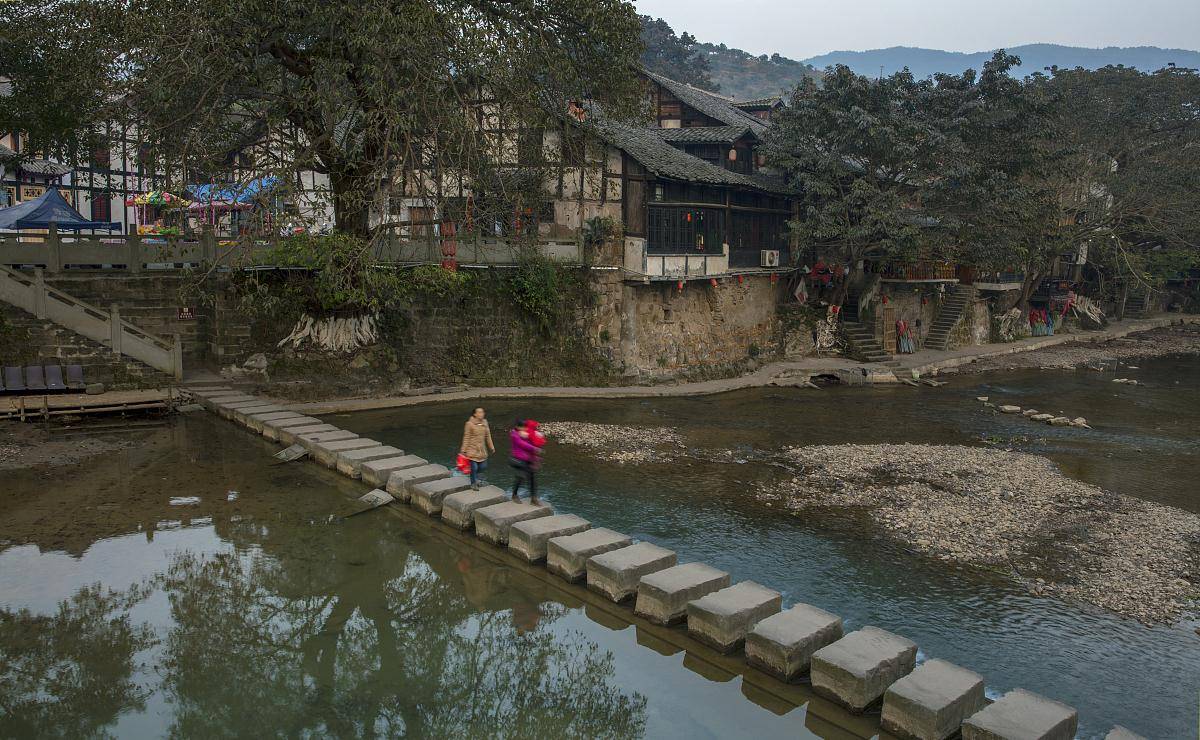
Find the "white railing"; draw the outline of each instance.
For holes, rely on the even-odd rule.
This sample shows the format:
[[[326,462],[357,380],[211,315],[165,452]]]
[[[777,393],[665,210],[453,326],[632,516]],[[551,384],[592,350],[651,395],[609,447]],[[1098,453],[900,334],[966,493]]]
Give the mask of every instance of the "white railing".
[[[0,266],[0,299],[42,319],[51,321],[83,336],[110,347],[115,355],[125,355],[179,379],[183,377],[181,340],[176,334],[171,341],[157,337],[122,319],[118,307],[114,304],[110,311],[97,308],[46,284],[40,269],[30,276]]]
[[[625,252],[624,265],[626,272],[653,279],[691,279],[722,275],[729,272],[729,262],[727,253],[713,254],[650,254],[641,241],[627,240]]]

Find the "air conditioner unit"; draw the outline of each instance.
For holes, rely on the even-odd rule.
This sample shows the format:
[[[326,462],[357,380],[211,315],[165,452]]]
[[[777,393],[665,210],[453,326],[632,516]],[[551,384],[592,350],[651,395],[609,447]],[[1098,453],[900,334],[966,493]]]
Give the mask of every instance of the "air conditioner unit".
[[[780,250],[761,250],[760,255],[760,265],[763,267],[779,267],[780,263]]]

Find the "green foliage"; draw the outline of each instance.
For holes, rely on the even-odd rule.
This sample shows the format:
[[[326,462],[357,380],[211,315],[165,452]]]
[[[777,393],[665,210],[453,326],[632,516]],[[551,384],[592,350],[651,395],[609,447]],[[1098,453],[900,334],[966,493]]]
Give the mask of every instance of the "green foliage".
[[[541,330],[549,332],[570,308],[564,306],[562,298],[570,288],[571,279],[564,269],[539,256],[528,256],[520,261],[508,278],[508,289],[514,303],[533,319]]]
[[[749,100],[786,94],[803,80],[810,79],[819,83],[822,77],[822,73],[806,63],[775,54],[753,55],[740,49],[730,48],[723,44],[702,43],[697,45],[698,52],[706,58],[711,71],[711,76],[720,87],[721,92],[737,100]]]
[[[305,282],[309,285],[311,304],[322,310],[349,309],[375,312],[403,296],[407,287],[401,273],[394,270],[380,269],[375,266],[369,243],[348,234],[337,232],[329,235],[303,234],[282,239],[269,255],[269,263],[282,267],[303,268],[311,273],[311,278]]]
[[[719,88],[710,75],[708,59],[697,47],[697,39],[689,33],[684,32],[678,36],[667,22],[660,18],[644,15],[639,17],[641,22],[641,40],[644,47],[641,56],[642,65],[652,71],[678,81],[687,83],[696,87],[716,92]]]

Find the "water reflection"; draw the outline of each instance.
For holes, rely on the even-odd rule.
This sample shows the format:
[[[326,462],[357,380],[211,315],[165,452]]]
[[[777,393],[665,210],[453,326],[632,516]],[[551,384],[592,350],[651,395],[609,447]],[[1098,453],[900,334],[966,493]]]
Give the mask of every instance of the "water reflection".
[[[150,689],[134,677],[138,670],[135,656],[155,643],[153,629],[132,622],[127,611],[147,596],[144,588],[109,592],[96,585],[79,590],[72,598],[61,603],[53,614],[39,615],[27,610],[0,609],[0,737],[31,737],[47,735],[66,737],[89,737],[101,735],[120,713],[144,708]]]

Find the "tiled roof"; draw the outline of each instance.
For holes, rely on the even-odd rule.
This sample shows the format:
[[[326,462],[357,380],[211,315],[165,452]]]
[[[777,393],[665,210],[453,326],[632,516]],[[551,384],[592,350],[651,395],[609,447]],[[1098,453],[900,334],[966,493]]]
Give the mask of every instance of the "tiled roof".
[[[19,168],[27,172],[51,176],[60,176],[70,172],[72,168],[68,165],[58,163],[40,159],[22,160],[18,165]]]
[[[747,187],[774,193],[787,193],[786,187],[781,181],[763,174],[746,175],[730,171],[683,152],[664,141],[659,134],[661,130],[629,125],[611,120],[593,110],[588,124],[602,139],[625,152],[655,175],[667,178],[708,184]]]
[[[754,108],[772,107],[782,102],[782,97],[777,95],[767,97],[737,102],[732,104],[739,109]]]
[[[644,74],[651,80],[667,89],[684,103],[712,118],[717,120],[728,126],[746,126],[757,135],[761,135],[766,128],[766,124],[761,120],[736,107],[731,100],[686,84],[662,76],[644,69]]]
[[[652,129],[653,132],[665,141],[676,143],[724,143],[737,141],[750,131],[749,126],[717,126],[713,127],[664,128]]]

